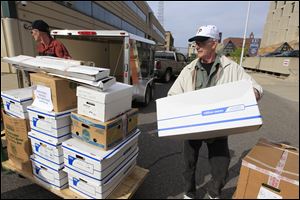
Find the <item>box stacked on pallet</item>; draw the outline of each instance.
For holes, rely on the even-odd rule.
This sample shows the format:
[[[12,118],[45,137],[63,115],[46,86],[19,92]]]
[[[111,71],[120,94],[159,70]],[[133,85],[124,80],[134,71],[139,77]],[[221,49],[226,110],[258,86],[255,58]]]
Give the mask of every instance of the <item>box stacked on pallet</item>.
[[[63,152],[62,149],[62,142],[70,138],[71,138],[71,117],[70,119],[71,112],[76,110],[76,87],[69,81],[62,78],[59,78],[43,74],[36,73],[30,75],[32,84],[36,86],[33,104],[27,108],[29,115],[31,130],[29,134],[33,151],[31,158],[34,176],[38,182],[48,187],[58,189],[62,189],[68,187],[68,178],[66,173],[62,170],[64,166]]]
[[[30,156],[32,152],[30,142],[28,136],[28,131],[30,130],[29,123],[28,119],[27,106],[31,104],[33,100],[33,88],[31,87],[29,88],[23,88],[5,91],[1,91],[1,95],[2,99],[4,105],[3,118],[5,133],[7,141],[7,150],[9,158],[17,169],[22,171],[31,173],[32,171],[30,159]]]
[[[122,180],[131,170],[136,164],[136,159],[138,155],[138,138],[140,131],[136,130],[136,132],[109,151],[104,151],[100,148],[96,146],[88,144],[83,141],[73,138],[64,142],[63,141],[63,146],[65,161],[65,170],[68,174],[69,180],[69,186],[71,190],[87,198],[93,198],[102,199],[107,197],[118,185]]]
[[[116,83],[105,91],[101,91],[81,86],[77,87],[78,107],[78,112],[72,112],[72,134],[73,138],[62,143],[63,144],[65,171],[68,173],[70,189],[87,198],[106,198],[117,186],[131,170],[135,166],[138,153],[138,137],[140,132],[137,128],[137,119],[138,109],[131,109],[132,93],[132,86],[120,83]]]
[[[24,119],[28,119],[27,106],[31,105],[33,101],[33,87],[28,87],[30,88],[25,88],[17,89],[6,91],[1,91],[1,96],[6,114],[7,114],[14,117]]]

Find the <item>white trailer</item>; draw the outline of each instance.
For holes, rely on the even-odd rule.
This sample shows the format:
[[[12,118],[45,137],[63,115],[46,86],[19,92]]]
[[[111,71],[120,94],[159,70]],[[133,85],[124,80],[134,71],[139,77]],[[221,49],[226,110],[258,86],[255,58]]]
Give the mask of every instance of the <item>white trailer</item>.
[[[60,41],[65,45],[74,60],[91,61],[97,66],[111,69],[111,75],[116,77],[117,81],[132,85],[134,86],[134,94],[133,98],[138,102],[142,102],[145,106],[149,103],[153,97],[154,91],[154,49],[155,42],[129,33],[122,30],[52,30],[51,35],[56,39]]]

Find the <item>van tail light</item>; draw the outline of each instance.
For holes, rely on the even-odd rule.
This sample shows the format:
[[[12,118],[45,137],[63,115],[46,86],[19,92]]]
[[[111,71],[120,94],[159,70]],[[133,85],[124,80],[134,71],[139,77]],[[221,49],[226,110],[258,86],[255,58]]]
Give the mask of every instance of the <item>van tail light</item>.
[[[161,63],[162,62],[158,61],[156,63],[156,69],[161,69]]]
[[[78,35],[96,35],[96,32],[94,31],[78,31]]]

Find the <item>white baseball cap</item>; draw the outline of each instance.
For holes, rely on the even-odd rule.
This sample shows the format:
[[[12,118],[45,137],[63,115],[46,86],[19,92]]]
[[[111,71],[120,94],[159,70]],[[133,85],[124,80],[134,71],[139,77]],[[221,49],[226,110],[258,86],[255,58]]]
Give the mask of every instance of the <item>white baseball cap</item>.
[[[217,39],[219,39],[219,32],[218,28],[214,25],[206,25],[198,28],[196,35],[188,40],[189,42],[196,41],[204,41],[210,38]]]

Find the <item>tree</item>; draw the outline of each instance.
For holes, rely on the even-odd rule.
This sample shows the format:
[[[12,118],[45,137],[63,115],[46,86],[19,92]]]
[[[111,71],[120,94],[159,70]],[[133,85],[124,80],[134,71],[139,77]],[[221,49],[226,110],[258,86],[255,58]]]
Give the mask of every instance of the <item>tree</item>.
[[[241,52],[242,52],[242,48],[238,48],[234,50],[230,55],[231,59],[238,63],[240,62]],[[244,49],[243,62],[245,58],[248,53],[248,48],[246,48]]]

